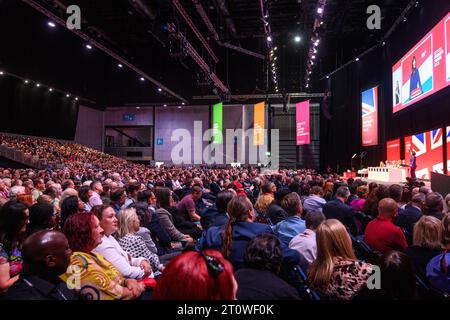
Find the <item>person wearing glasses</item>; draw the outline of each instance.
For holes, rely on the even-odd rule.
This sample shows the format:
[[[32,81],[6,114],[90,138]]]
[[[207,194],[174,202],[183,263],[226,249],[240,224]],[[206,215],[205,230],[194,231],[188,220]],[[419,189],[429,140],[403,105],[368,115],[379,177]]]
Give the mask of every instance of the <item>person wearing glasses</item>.
[[[156,286],[153,292],[153,300],[236,300],[237,284],[233,274],[233,268],[230,262],[227,261],[219,251],[211,250],[205,250],[200,252],[190,251],[184,253],[176,257],[167,265]]]

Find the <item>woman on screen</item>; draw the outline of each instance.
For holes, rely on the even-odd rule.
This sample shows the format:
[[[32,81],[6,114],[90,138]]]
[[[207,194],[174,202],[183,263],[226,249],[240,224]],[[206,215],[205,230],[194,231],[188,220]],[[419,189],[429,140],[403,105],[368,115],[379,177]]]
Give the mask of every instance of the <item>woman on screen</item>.
[[[410,78],[410,99],[411,99],[421,94],[422,94],[422,86],[420,78],[419,70],[416,66],[416,58],[417,57],[413,56],[412,61],[412,72]]]

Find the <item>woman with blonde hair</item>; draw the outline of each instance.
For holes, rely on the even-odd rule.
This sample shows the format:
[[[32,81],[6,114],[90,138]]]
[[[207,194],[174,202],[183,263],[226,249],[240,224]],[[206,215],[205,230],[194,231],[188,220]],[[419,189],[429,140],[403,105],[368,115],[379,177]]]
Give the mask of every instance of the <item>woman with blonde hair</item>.
[[[143,257],[150,261],[151,266],[154,271],[158,270],[161,271],[165,268],[160,262],[159,257],[154,253],[149,250],[143,238],[137,234],[140,227],[140,221],[135,208],[128,208],[119,212],[118,217],[119,227],[115,235],[118,242],[122,248],[124,250],[132,256],[136,258]]]
[[[430,260],[441,252],[441,244],[439,234],[441,227],[441,221],[432,216],[422,216],[414,226],[413,237],[413,245],[408,247],[405,252],[412,260],[416,270],[417,275],[423,279],[425,279],[425,274],[427,265]]]
[[[323,295],[332,299],[347,300],[351,299],[364,288],[368,279],[371,275],[373,271],[372,265],[357,260],[353,251],[351,239],[344,225],[339,221],[335,219],[328,219],[321,223],[316,232],[317,250],[317,258],[312,264],[309,270],[308,279],[311,286],[317,290]]]

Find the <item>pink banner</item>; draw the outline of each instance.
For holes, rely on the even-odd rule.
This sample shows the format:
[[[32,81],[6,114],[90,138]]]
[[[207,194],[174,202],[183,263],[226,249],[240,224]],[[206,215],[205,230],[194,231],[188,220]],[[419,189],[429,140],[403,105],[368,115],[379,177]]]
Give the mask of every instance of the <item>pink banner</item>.
[[[306,101],[300,102],[296,104],[296,144],[299,145],[310,144],[310,101],[308,100]]]

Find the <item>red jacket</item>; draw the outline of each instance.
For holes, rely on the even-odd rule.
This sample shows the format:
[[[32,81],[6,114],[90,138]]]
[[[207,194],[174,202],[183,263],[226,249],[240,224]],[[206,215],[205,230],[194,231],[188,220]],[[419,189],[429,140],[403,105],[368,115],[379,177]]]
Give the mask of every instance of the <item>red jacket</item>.
[[[398,227],[394,225],[390,219],[383,216],[379,216],[370,222],[366,227],[364,241],[374,250],[384,253],[394,250],[398,251],[402,251],[406,249],[408,245],[404,234],[402,230]]]

